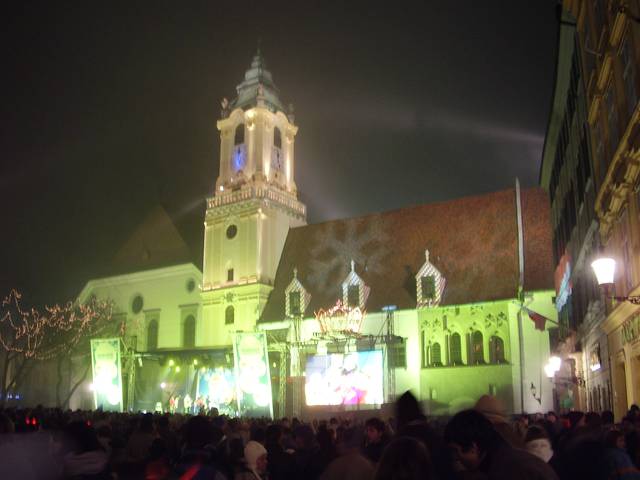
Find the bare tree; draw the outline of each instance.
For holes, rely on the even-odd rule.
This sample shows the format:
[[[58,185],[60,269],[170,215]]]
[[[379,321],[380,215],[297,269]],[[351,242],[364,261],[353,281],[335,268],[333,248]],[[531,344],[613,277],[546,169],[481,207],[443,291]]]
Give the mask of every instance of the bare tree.
[[[92,296],[86,304],[70,302],[64,305],[46,306],[42,313],[35,308],[23,309],[20,303],[21,294],[13,289],[8,296],[3,299],[0,314],[0,405],[5,405],[8,395],[25,377],[35,362],[49,360],[70,361],[73,355],[83,351],[87,348],[91,337],[99,335],[114,327],[111,321],[113,306],[111,302],[98,300]],[[81,382],[77,382],[64,402],[65,403]],[[58,400],[61,401],[61,392],[57,391]]]

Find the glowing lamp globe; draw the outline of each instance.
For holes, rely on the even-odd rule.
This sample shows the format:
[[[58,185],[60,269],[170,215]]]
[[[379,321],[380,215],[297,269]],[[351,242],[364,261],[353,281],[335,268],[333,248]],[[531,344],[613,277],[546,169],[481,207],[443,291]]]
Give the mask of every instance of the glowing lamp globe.
[[[556,372],[552,365],[548,364],[547,363],[544,367],[545,374],[548,378],[552,378],[554,377]]]
[[[605,257],[600,257],[593,261],[591,265],[594,272],[596,276],[598,284],[601,286],[610,285],[614,283],[615,267],[615,261],[613,258]]]
[[[549,358],[549,364],[556,372],[560,370],[562,361],[560,357],[556,356],[553,356]]]

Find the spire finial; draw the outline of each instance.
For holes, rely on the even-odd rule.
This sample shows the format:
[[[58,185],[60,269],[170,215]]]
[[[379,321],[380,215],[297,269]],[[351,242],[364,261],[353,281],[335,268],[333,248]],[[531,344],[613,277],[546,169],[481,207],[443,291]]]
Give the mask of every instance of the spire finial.
[[[298,271],[297,267],[294,267],[293,272],[294,279],[297,279],[297,275]]]
[[[355,272],[355,263],[353,259],[352,258],[350,263],[351,267],[351,271],[354,272]]]
[[[425,253],[426,261],[429,262],[429,250],[427,249],[426,248]]]

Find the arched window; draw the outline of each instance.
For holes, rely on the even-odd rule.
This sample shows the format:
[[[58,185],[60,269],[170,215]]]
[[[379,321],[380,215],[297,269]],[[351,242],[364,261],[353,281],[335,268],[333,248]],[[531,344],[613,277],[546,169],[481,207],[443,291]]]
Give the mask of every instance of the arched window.
[[[281,133],[279,128],[275,126],[274,131],[274,146],[278,148],[281,148],[282,142],[281,137]]]
[[[191,348],[195,347],[196,321],[194,315],[190,315],[184,320],[183,331],[183,346],[186,348]]]
[[[431,348],[431,357],[430,362],[431,366],[442,366],[441,357],[441,348],[439,343],[434,343]]]
[[[504,344],[503,340],[498,336],[492,336],[489,341],[490,351],[490,363],[495,364],[505,363],[505,359]]]
[[[156,350],[158,345],[158,322],[155,318],[148,323],[147,329],[147,350],[149,351]]]
[[[234,146],[239,145],[245,143],[245,129],[244,124],[240,124],[236,127],[235,131],[234,142]]]
[[[225,324],[234,324],[234,318],[235,314],[234,307],[230,305],[226,307],[225,314]]]
[[[472,358],[473,356],[472,364],[485,364],[484,358],[483,343],[483,334],[479,331],[475,331],[472,336]]]
[[[451,365],[463,365],[462,356],[461,339],[460,334],[456,333],[451,335],[450,342],[450,361]]]

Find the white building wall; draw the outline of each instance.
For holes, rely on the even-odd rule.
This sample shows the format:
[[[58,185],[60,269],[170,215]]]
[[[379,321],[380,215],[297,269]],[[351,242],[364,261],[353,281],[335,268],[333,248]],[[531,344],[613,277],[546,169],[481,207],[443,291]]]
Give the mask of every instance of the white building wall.
[[[94,280],[89,281],[78,297],[81,303],[94,294],[98,299],[114,301],[114,315],[126,315],[128,333],[138,336],[138,350],[146,350],[146,326],[145,315],[157,311],[159,321],[158,348],[178,348],[182,346],[182,309],[197,307],[196,326],[201,322],[200,307],[200,295],[201,273],[192,263]],[[132,309],[132,301],[138,294],[143,298],[143,309],[136,314]],[[195,288],[189,292],[187,286],[189,281],[195,282]]]

